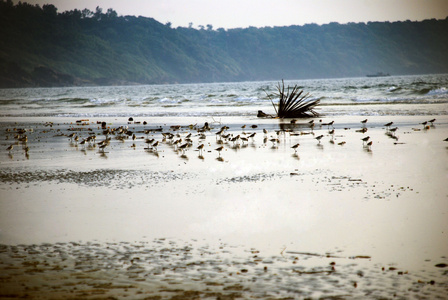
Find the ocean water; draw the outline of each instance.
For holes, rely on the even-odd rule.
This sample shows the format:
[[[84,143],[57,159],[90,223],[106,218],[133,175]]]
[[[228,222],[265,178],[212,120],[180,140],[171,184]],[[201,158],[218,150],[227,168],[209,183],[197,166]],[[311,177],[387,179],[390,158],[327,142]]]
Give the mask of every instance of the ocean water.
[[[257,82],[155,85],[91,87],[33,88],[9,89],[0,89],[0,117],[34,117],[38,116],[77,117],[120,117],[135,116],[139,117],[164,116],[188,117],[253,116],[260,110],[270,114],[276,114],[268,95],[276,102],[276,86],[280,83],[275,81]],[[309,99],[321,99],[316,111],[324,116],[362,115],[448,115],[448,74],[438,75],[400,76],[369,78],[352,78],[285,81],[286,86],[298,85],[305,93],[309,93]]]

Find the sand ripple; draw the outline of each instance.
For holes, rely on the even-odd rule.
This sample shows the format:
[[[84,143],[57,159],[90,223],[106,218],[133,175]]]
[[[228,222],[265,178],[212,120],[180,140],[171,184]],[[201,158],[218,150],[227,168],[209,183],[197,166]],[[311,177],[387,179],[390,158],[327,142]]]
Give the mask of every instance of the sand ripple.
[[[4,183],[12,183],[21,184],[25,183],[32,184],[38,184],[43,182],[70,183],[93,187],[106,186],[117,189],[122,189],[131,188],[135,186],[149,187],[169,181],[182,180],[187,179],[193,176],[192,174],[186,174],[177,172],[165,171],[167,172],[157,171],[125,170],[101,169],[89,171],[57,170],[45,171],[47,170],[38,170],[31,172],[23,171],[0,170],[0,181]]]
[[[344,256],[330,253],[313,253],[294,251],[282,251],[277,255],[266,256],[258,250],[220,244],[216,246],[202,245],[196,241],[183,242],[166,239],[157,239],[151,242],[87,243],[78,242],[32,245],[0,245],[0,297],[5,298],[27,297],[53,299],[113,299],[127,297],[134,299],[195,299],[211,297],[221,299],[252,298],[273,299],[319,297],[340,299],[365,298],[375,299],[388,298],[406,299],[416,297],[420,299],[443,298],[448,290],[447,258],[437,264],[432,263],[432,270],[413,273],[396,266],[386,266],[374,263],[369,256],[363,255]]]

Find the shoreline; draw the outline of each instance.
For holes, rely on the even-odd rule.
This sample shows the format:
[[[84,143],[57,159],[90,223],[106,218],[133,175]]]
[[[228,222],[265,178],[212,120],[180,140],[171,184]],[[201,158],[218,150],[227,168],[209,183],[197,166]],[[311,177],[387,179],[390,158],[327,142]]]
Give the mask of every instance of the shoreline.
[[[419,123],[430,120],[432,116],[350,116],[315,119],[317,125],[311,130],[306,119],[291,125],[290,120],[259,119],[255,117],[222,117],[219,121],[201,117],[133,118],[149,124],[128,124],[127,118],[90,118],[86,125],[76,124],[77,118],[4,118],[0,124],[1,155],[0,166],[1,183],[0,218],[1,270],[11,274],[1,278],[11,290],[1,289],[1,294],[40,295],[42,291],[55,298],[59,296],[92,297],[120,296],[110,287],[102,286],[96,293],[82,283],[89,278],[101,281],[105,273],[104,264],[113,257],[108,251],[141,257],[152,251],[174,250],[165,263],[176,262],[176,255],[184,255],[183,244],[194,244],[192,252],[213,243],[213,253],[220,253],[201,264],[193,259],[193,265],[206,267],[193,269],[204,277],[211,276],[213,283],[196,286],[183,286],[176,292],[160,292],[170,276],[192,278],[185,272],[155,275],[147,268],[155,261],[151,255],[137,265],[146,276],[142,282],[132,274],[130,259],[109,278],[115,284],[121,283],[123,275],[131,289],[120,288],[120,294],[140,298],[157,288],[162,299],[195,291],[204,296],[212,290],[222,296],[276,298],[293,295],[303,297],[337,296],[360,297],[369,292],[382,297],[420,295],[443,296],[448,284],[445,268],[434,265],[446,263],[448,222],[447,189],[448,143],[443,141],[448,135],[448,117],[438,115],[433,126],[426,128]],[[88,147],[78,144],[91,133],[97,133],[97,143],[105,138],[97,121],[105,121],[110,128],[126,126],[137,135],[134,141],[130,136],[121,140],[114,135],[103,153],[95,146]],[[25,290],[12,283],[13,278],[44,280],[45,275],[63,278],[73,273],[83,275],[52,291],[39,284]],[[75,261],[82,259],[76,254],[86,248],[92,269],[84,270],[68,266],[58,270],[64,262],[59,260],[59,250],[69,253]],[[313,287],[311,282],[317,279],[316,292],[294,290],[275,293],[271,284],[277,280]],[[227,133],[246,137],[255,132],[254,138],[233,142],[217,136],[216,132],[224,125],[230,126]],[[184,153],[171,142],[178,138],[185,139],[190,132],[193,143]],[[14,138],[18,127],[31,129],[25,144]],[[243,247],[244,267],[235,269],[231,263],[240,253],[237,247]],[[159,127],[177,137],[164,141],[160,130],[145,134],[145,130]],[[143,248],[133,246],[120,252],[124,242],[147,243]],[[264,266],[277,269],[275,277],[264,278]],[[146,137],[159,141],[158,149],[147,149]],[[391,120],[398,129],[393,135],[383,125]],[[205,140],[197,130],[207,122],[213,129],[203,132]],[[67,136],[76,132],[81,138],[76,143]],[[300,274],[294,271],[298,265],[301,272],[324,271],[316,274]],[[367,118],[366,133],[357,132],[363,127],[360,121]],[[332,260],[336,260],[337,273],[330,272]],[[373,143],[369,148],[361,139],[367,136]],[[53,257],[55,263],[45,266],[46,257]],[[325,258],[327,252],[344,258]],[[82,295],[70,288],[74,286],[87,293]],[[162,248],[154,241],[165,237]],[[196,148],[201,142],[205,146],[200,154]],[[381,286],[388,286],[384,294],[380,294]],[[297,152],[290,147],[300,142]],[[11,153],[4,149],[14,143]],[[255,263],[254,255],[264,257]],[[349,260],[351,256],[370,257]],[[334,120],[334,125],[321,125]],[[287,130],[277,136],[279,129]],[[95,248],[88,243],[99,243]],[[224,147],[219,153],[214,149]]]

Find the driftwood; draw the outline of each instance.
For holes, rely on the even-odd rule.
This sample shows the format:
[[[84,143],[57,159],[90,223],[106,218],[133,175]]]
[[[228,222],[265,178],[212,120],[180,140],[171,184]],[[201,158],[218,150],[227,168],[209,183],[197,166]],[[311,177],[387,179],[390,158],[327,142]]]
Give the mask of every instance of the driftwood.
[[[303,95],[303,90],[299,89],[298,85],[296,85],[292,88],[288,86],[285,91],[284,81],[282,79],[282,86],[279,82],[277,88],[279,94],[275,95],[279,97],[278,110],[271,97],[267,94],[272,103],[275,110],[278,118],[302,118],[317,117],[320,115],[314,111],[315,106],[319,105],[320,100],[309,100],[309,93]],[[258,116],[262,117],[271,116],[259,111]]]

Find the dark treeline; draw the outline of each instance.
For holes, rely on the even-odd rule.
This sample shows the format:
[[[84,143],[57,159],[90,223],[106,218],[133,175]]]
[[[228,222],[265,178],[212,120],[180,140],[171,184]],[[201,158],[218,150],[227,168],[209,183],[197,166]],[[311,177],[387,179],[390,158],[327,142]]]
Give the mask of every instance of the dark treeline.
[[[151,18],[130,16],[119,16],[112,8],[105,11],[98,7],[95,12],[85,9],[59,13],[53,5],[36,6],[18,2],[16,6],[9,0],[0,0],[0,87],[46,86],[173,83],[292,79],[346,77],[364,76],[371,73],[382,72],[398,75],[405,74],[448,73],[448,19],[416,22],[380,22],[316,25],[255,28],[219,29],[215,30],[209,25],[199,29],[180,27],[172,29],[171,24],[162,24]]]

